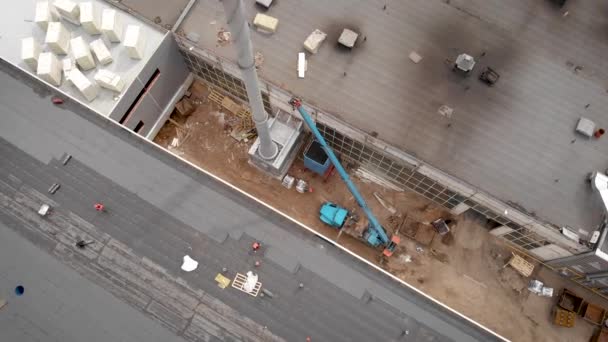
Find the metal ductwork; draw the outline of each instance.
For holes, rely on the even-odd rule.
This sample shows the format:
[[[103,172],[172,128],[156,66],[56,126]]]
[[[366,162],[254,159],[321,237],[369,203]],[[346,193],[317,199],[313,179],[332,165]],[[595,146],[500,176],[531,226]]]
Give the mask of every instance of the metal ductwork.
[[[278,152],[278,145],[272,140],[268,123],[268,115],[264,108],[258,81],[248,23],[245,19],[242,0],[224,0],[222,1],[231,35],[232,39],[236,46],[238,53],[237,63],[240,68],[248,97],[253,119],[260,142],[258,153],[262,159],[271,160],[277,156]]]

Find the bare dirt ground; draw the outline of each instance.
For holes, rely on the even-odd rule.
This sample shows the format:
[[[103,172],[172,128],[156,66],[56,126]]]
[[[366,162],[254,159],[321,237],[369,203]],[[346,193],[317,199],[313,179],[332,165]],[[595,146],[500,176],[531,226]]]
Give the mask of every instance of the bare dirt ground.
[[[423,244],[405,236],[419,228],[417,237],[421,242],[432,235],[427,224],[420,223],[440,218],[452,218],[449,212],[414,193],[388,190],[374,183],[366,183],[354,178],[355,182],[383,225],[392,231],[402,222],[393,215],[374,198],[373,193],[378,192],[398,210],[398,214],[407,214],[407,220],[401,229],[402,242],[396,254],[380,266],[431,296],[513,341],[587,341],[596,328],[579,317],[574,328],[563,328],[551,324],[551,311],[557,299],[536,296],[527,290],[528,280],[510,267],[503,267],[511,256],[511,249],[487,232],[483,220],[472,215],[455,216],[456,224],[449,236],[435,236],[429,244]],[[252,142],[238,142],[228,134],[235,121],[233,114],[206,100],[209,92],[205,85],[195,81],[191,89],[191,97],[197,105],[195,112],[186,118],[174,115],[153,141],[196,164],[333,239],[338,237],[337,231],[322,224],[318,218],[319,207],[325,201],[333,201],[347,208],[357,208],[356,203],[338,176],[334,175],[326,182],[320,177],[304,169],[301,158],[297,159],[288,174],[308,181],[314,191],[304,194],[282,187],[280,181],[264,175],[248,163],[247,151]],[[538,279],[555,288],[555,292],[567,287],[592,302],[608,307],[607,302],[538,264],[531,278]],[[381,251],[370,248],[354,236],[356,229],[350,229],[350,234],[340,234],[339,243],[361,256],[379,265]],[[169,146],[176,136],[179,140],[177,147]]]

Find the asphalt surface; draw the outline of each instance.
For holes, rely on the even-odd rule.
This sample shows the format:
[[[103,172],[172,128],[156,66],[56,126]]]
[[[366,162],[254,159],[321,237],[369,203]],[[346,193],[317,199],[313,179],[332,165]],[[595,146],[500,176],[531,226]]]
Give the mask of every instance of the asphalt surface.
[[[269,35],[252,30],[253,48],[264,55],[264,63],[259,69],[260,76],[353,126],[369,133],[375,132],[379,138],[505,202],[511,202],[540,218],[561,227],[567,226],[592,232],[601,223],[604,209],[599,198],[584,182],[587,173],[608,168],[608,139],[588,139],[575,133],[574,129],[580,116],[592,119],[600,128],[608,125],[604,111],[608,104],[606,93],[608,43],[605,34],[608,2],[571,0],[561,9],[548,0],[399,0],[343,0],[319,1],[279,0],[265,13],[280,20],[276,33]],[[186,32],[195,32],[201,37],[197,45],[221,57],[235,60],[236,50],[233,45],[217,45],[217,31],[226,25],[221,3],[216,0],[198,0],[181,27]],[[317,54],[308,56],[306,78],[298,79],[296,71],[297,54],[303,51],[302,43],[315,28],[326,32],[328,37]],[[451,71],[452,62],[460,52],[476,57],[477,63],[471,77],[460,77]],[[360,32],[361,36],[354,50],[347,52],[335,44],[344,27]],[[167,7],[157,0],[129,0],[127,5],[142,13],[160,12]],[[493,68],[502,76],[494,87],[487,87],[476,78],[487,65]],[[250,21],[262,10],[253,0],[243,1]],[[455,109],[450,119],[437,113],[442,104]],[[414,63],[407,57],[413,50],[422,56],[420,63]],[[171,10],[176,16],[181,8],[177,6]]]
[[[1,204],[0,221],[83,276],[186,340],[302,340],[309,335],[316,341],[491,341],[497,338],[354,259],[283,218],[246,198],[159,149],[69,100],[63,106],[51,106],[49,89],[2,62],[0,104],[0,154],[4,162],[0,166]],[[263,262],[257,270],[264,287],[274,294],[273,298],[255,298],[231,288],[221,290],[214,281],[216,274],[225,266],[229,277],[251,270],[256,259]],[[199,268],[193,273],[183,273],[179,267],[185,253],[199,261]],[[54,210],[48,218],[41,219],[35,213],[41,203],[50,203]],[[84,250],[75,250],[74,243],[82,237],[96,242]],[[249,246],[254,239],[263,242],[263,250],[253,255]],[[109,210],[99,214],[91,206],[102,201]],[[54,182],[62,185],[53,196],[46,191]],[[48,330],[66,328],[46,322]],[[61,162],[67,153],[74,157],[65,165]],[[112,310],[100,310],[97,315],[113,315]],[[0,249],[10,240],[0,238]],[[11,260],[3,259],[0,263],[12,264]]]

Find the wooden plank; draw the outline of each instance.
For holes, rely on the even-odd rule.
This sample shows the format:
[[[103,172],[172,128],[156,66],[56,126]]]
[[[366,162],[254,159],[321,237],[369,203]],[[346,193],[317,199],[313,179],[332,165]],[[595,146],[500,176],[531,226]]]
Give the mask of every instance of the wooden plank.
[[[241,111],[242,107],[231,99],[229,97],[225,96],[222,100],[221,105],[222,107],[236,115],[238,113]]]
[[[209,94],[208,99],[212,102],[218,105],[221,105],[224,98],[224,94],[223,96],[221,93],[214,89],[211,89],[210,93]]]
[[[224,276],[220,273],[218,273],[215,278],[215,280],[220,288],[224,289],[230,285],[230,279]]]

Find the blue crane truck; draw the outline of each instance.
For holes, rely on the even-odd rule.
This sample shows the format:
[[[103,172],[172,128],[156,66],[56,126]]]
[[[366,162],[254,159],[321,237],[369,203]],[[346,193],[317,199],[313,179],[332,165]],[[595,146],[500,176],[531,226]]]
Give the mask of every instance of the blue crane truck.
[[[363,238],[371,247],[384,246],[383,255],[389,257],[393,254],[400,241],[399,236],[395,235],[389,238],[386,231],[379,222],[369,207],[346,171],[333,151],[329,146],[317,128],[310,115],[302,105],[300,100],[294,98],[289,102],[300,114],[306,124],[312,132],[316,140],[329,158],[335,168],[367,218],[369,223],[363,234]],[[326,202],[322,204],[319,214],[321,221],[328,225],[341,230],[351,215],[348,210],[332,202]]]

